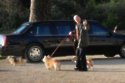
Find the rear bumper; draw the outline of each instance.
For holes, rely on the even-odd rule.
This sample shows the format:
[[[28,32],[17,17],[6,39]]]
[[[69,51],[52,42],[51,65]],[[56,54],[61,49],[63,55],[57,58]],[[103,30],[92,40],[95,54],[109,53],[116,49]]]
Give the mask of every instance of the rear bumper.
[[[0,46],[0,55],[3,56],[8,56],[6,54],[9,52],[5,51],[4,47]]]
[[[1,56],[5,56],[3,50],[3,48],[0,44],[0,54]]]
[[[2,46],[0,44],[0,56],[1,54]]]
[[[22,56],[24,54],[23,50],[19,49],[21,48],[9,47],[4,47],[0,46],[0,55],[3,56],[13,55],[18,56]]]

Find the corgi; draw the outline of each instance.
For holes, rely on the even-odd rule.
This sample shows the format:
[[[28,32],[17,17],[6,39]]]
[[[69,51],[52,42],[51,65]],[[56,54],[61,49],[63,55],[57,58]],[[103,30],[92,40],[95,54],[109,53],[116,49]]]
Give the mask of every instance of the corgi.
[[[8,56],[7,59],[11,65],[15,66],[17,64],[25,64],[26,62],[26,60],[25,60],[21,57],[16,58],[15,56]]]
[[[93,69],[93,62],[92,58],[87,58],[87,68],[89,69]],[[77,56],[73,56],[72,60],[75,64],[77,60]]]
[[[50,56],[49,55],[47,56],[43,56],[45,57],[41,60],[44,62],[45,66],[48,70],[57,70],[55,71],[60,70],[61,64],[60,66],[60,62],[54,59]]]

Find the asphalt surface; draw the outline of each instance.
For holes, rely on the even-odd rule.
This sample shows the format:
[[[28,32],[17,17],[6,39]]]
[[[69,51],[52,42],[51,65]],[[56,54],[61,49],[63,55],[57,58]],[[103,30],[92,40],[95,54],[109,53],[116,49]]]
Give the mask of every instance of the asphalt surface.
[[[89,70],[88,72],[84,72],[74,71],[75,64],[71,61],[72,56],[68,56],[66,57],[56,57],[56,59],[60,60],[62,65],[61,67],[61,71],[50,71],[46,70],[46,69],[43,63],[27,63],[24,65],[19,65],[13,66],[9,64],[7,60],[4,59],[0,60],[0,83],[125,83],[125,59],[122,59],[117,56],[118,57],[112,58],[107,58],[103,56],[90,56],[88,57],[92,57],[94,62],[94,66],[93,70]]]

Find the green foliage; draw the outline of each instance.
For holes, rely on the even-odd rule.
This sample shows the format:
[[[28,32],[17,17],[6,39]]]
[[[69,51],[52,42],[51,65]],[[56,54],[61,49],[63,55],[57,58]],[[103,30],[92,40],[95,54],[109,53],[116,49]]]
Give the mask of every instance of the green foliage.
[[[124,28],[123,25],[125,21],[124,22],[125,18],[125,5],[124,7],[125,3],[125,0],[55,0],[51,3],[53,3],[51,9],[52,7],[51,15],[52,13],[51,19],[54,19],[58,20],[63,19],[67,20],[68,19],[72,20],[73,15],[76,14],[80,15],[80,17],[94,20],[100,21],[103,25],[108,27],[112,29],[115,25],[118,25],[120,29],[123,29]]]
[[[67,20],[72,18],[72,17],[75,13],[77,11],[75,7],[76,3],[75,5],[74,0],[55,0],[52,2],[51,13],[52,19],[57,20],[63,20],[63,19]]]
[[[27,20],[28,20],[28,16],[29,10],[28,9],[23,7],[23,4],[20,3],[20,0],[2,0],[4,1],[0,1],[0,7],[1,5],[0,10],[0,33],[6,33],[11,32],[16,28],[23,22]]]
[[[125,23],[125,0],[49,0],[51,1],[49,4],[49,8],[47,9],[50,15],[46,14],[46,18],[49,20],[72,20],[73,15],[77,14],[81,16],[80,17],[89,19],[96,20],[100,22],[104,25],[112,29],[117,24],[119,29],[124,29]],[[29,13],[30,0],[1,0],[0,3],[0,33],[5,33],[13,31],[15,29],[21,24],[26,21],[28,21],[29,17]]]
[[[87,19],[92,19],[100,21],[102,24],[112,29],[114,26],[118,25],[119,30],[120,29],[124,29],[125,23],[125,5],[124,7],[125,3],[125,0],[113,0],[107,1],[103,3],[101,2],[102,3],[95,2],[98,0],[93,1],[95,0],[92,1],[90,0],[88,4],[87,3],[86,11],[87,9],[86,16],[89,18]]]

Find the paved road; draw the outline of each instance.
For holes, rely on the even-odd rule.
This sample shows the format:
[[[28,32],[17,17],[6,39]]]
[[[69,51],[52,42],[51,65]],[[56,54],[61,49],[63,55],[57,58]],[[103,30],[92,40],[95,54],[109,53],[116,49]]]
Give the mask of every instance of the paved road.
[[[94,69],[87,72],[81,72],[75,71],[72,69],[76,66],[75,65],[73,62],[69,61],[62,61],[61,64],[62,64],[61,71],[49,71],[45,68],[43,63],[38,63],[34,64],[28,63],[24,65],[18,65],[14,67],[9,64],[6,60],[0,60],[0,83],[51,83],[49,82],[54,83],[125,83],[125,59],[122,59],[118,57],[112,58],[106,58],[102,56],[91,56],[94,60]],[[68,57],[69,60],[72,57]],[[63,58],[63,60],[68,58],[66,57],[67,58]],[[56,58],[59,59],[61,58]]]

